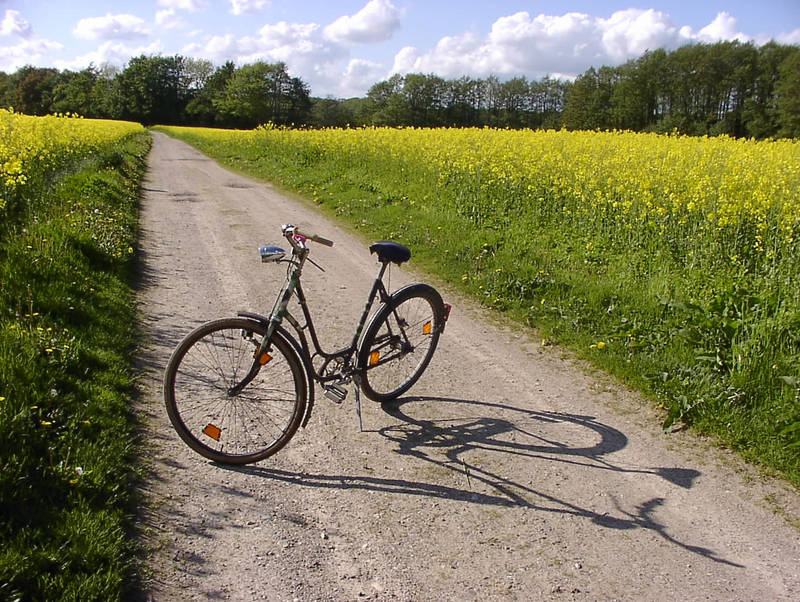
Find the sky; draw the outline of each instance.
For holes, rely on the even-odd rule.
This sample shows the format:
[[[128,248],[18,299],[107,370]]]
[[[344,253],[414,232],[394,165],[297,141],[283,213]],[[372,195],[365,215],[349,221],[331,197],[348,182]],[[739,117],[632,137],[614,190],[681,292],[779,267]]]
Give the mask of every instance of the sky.
[[[547,76],[572,79],[592,66],[618,65],[656,48],[674,49],[683,44],[736,40],[761,44],[774,40],[787,44],[800,44],[800,0],[696,0],[692,1],[614,0],[545,2],[505,0],[448,1],[444,0],[123,0],[105,1],[81,0],[0,0],[0,71],[10,73],[25,65],[74,70],[109,64],[122,68],[131,57],[143,55],[185,56],[211,60],[216,66],[230,60],[240,66],[260,60],[286,63],[289,72],[309,85],[312,96],[345,98],[364,95],[372,85],[397,73],[433,73],[449,79],[463,76],[540,79]]]

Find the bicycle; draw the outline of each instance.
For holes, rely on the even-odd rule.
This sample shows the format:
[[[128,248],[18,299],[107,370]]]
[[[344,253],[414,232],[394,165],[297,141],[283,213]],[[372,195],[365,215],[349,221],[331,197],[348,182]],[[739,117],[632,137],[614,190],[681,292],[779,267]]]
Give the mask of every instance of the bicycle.
[[[414,385],[428,366],[451,311],[435,288],[421,283],[407,285],[390,294],[382,281],[391,263],[399,266],[410,259],[410,249],[398,243],[385,241],[372,244],[368,249],[377,255],[380,268],[349,346],[327,353],[321,347],[300,279],[306,260],[321,269],[309,256],[308,240],[331,247],[333,242],[319,235],[302,233],[296,225],[283,225],[282,232],[292,249],[289,258],[282,247],[267,245],[259,247],[262,263],[288,263],[286,275],[269,316],[246,312],[202,324],[186,336],[174,350],[166,368],[163,385],[167,412],[174,429],[188,446],[209,460],[229,464],[246,464],[263,460],[280,450],[301,426],[306,427],[315,402],[315,383],[319,383],[328,398],[341,404],[347,396],[347,385],[354,383],[359,428],[362,429],[360,391],[373,401],[384,403],[395,399]],[[301,307],[303,324],[292,314],[288,307],[292,299]],[[375,312],[369,317],[376,298],[380,301]],[[288,322],[293,334],[283,325]]]

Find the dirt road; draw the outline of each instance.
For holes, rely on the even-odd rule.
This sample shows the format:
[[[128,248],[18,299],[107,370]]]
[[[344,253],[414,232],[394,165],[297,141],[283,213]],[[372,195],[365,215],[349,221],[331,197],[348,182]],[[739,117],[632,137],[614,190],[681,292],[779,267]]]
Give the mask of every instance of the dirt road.
[[[297,223],[336,241],[334,248],[314,247],[311,257],[327,271],[306,267],[304,284],[327,349],[344,342],[355,325],[377,265],[362,241],[316,214],[307,204],[286,198],[267,185],[232,174],[184,144],[156,133],[142,207],[140,311],[143,334],[140,410],[145,417],[150,478],[143,488],[142,541],[150,552],[145,562],[147,597],[154,600],[677,600],[800,600],[800,535],[779,512],[800,516],[797,491],[757,476],[734,458],[685,433],[664,436],[646,403],[528,334],[493,325],[490,314],[439,287],[455,308],[430,368],[402,402],[390,411],[365,399],[363,432],[358,432],[352,393],[341,407],[320,396],[309,424],[276,456],[251,467],[229,468],[211,464],[182,444],[169,425],[162,403],[161,378],[168,356],[181,337],[199,322],[245,310],[268,312],[283,268],[259,263],[258,244],[280,242],[280,224]],[[425,277],[394,269],[392,287]]]

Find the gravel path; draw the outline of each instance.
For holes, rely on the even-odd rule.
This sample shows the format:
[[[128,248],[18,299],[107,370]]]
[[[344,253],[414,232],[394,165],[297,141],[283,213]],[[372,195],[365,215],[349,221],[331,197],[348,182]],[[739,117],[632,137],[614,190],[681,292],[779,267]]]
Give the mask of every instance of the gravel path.
[[[304,202],[285,197],[269,186],[234,174],[182,143],[155,133],[142,207],[140,309],[143,336],[139,409],[145,420],[149,478],[142,488],[141,539],[148,552],[144,562],[146,597],[153,600],[796,600],[800,599],[800,535],[783,516],[800,516],[799,493],[783,484],[765,479],[733,457],[684,432],[665,436],[645,401],[534,338],[495,323],[490,314],[439,286],[455,308],[431,365],[421,380],[393,410],[364,400],[364,432],[359,432],[351,394],[341,407],[318,395],[312,419],[278,455],[250,467],[232,468],[211,464],[182,444],[171,428],[162,405],[161,376],[172,348],[195,324],[242,310],[268,312],[284,268],[259,263],[258,244],[280,242],[280,224],[297,223],[336,241],[333,248],[314,246],[311,257],[327,271],[306,267],[304,283],[325,348],[339,347],[352,331],[378,265],[364,241],[329,222]],[[414,273],[408,269],[392,271],[392,287],[425,278]]]

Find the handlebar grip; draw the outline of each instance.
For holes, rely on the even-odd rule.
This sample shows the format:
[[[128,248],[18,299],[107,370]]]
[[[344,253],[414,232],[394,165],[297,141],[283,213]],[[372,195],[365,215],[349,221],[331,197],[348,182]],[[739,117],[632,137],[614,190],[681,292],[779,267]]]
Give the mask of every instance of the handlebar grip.
[[[294,234],[299,235],[307,239],[329,247],[332,247],[334,243],[330,240],[316,234],[310,234],[302,231],[298,228],[294,228]]]
[[[318,235],[313,235],[308,237],[309,239],[326,246],[331,247],[335,244],[334,243],[333,241],[325,238]]]
[[[324,245],[330,247],[334,245],[333,241],[316,234],[309,234],[301,231],[300,228],[290,224],[286,224],[281,227],[284,234],[291,242],[292,236],[300,236],[304,238]]]

